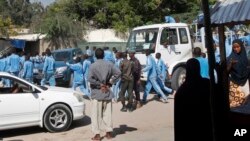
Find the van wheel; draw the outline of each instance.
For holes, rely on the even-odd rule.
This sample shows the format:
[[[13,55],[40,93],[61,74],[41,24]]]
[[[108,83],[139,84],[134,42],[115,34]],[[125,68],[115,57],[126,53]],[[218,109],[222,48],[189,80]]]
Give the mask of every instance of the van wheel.
[[[176,69],[173,74],[171,84],[172,89],[177,90],[180,86],[185,80],[186,76],[186,69],[182,67],[180,67]]]
[[[46,112],[44,116],[44,125],[46,129],[50,132],[59,132],[67,130],[70,126],[72,122],[72,117],[73,117],[72,113],[68,107],[62,104],[56,104],[49,107],[49,108]]]

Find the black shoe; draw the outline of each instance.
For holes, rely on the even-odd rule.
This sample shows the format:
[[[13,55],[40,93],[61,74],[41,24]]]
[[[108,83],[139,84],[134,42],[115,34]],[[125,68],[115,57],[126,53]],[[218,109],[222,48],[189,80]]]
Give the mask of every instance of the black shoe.
[[[146,100],[142,100],[141,103],[142,104],[144,105],[148,103],[147,102]]]
[[[128,110],[129,112],[133,112],[134,108],[132,107],[131,106]]]
[[[127,108],[124,106],[123,106],[120,111],[123,112],[127,112]]]

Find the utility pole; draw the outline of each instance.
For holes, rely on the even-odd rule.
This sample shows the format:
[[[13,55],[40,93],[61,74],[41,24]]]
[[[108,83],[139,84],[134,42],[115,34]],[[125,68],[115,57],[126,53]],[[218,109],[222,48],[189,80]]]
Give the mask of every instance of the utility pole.
[[[207,49],[208,53],[209,73],[210,79],[210,94],[211,112],[212,123],[213,137],[213,141],[215,141],[217,140],[215,116],[215,105],[214,101],[215,93],[215,79],[214,74],[215,64],[215,60],[213,44],[212,34],[211,30],[211,26],[210,13],[208,0],[202,0],[202,5],[204,16],[204,20],[205,34],[205,38],[206,40],[205,45]]]

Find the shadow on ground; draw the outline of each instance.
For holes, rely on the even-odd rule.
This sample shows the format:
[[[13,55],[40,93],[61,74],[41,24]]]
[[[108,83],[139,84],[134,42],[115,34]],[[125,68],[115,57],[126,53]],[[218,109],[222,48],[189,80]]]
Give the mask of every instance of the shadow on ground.
[[[39,126],[36,126],[34,127],[20,128],[16,129],[4,130],[0,132],[0,139],[2,139],[12,137],[26,135],[34,134],[38,133],[47,132],[46,129],[38,127]],[[16,139],[14,140],[7,140],[10,141],[24,141],[20,139]]]
[[[4,130],[0,132],[0,141],[2,141],[1,139],[12,137],[25,135],[29,135],[39,133],[44,133],[48,132],[45,128],[41,128],[37,126],[33,126],[35,127],[20,128],[16,129]],[[71,129],[77,128],[91,124],[91,120],[89,116],[85,116],[85,117],[79,120],[73,121],[71,127],[67,130],[73,130]],[[16,139],[14,140],[7,140],[10,141],[24,141],[20,139]]]
[[[72,125],[69,130],[76,128],[78,128],[84,126],[89,126],[87,125],[91,124],[91,118],[89,116],[85,116],[85,117],[79,120],[74,121],[72,124]]]
[[[126,125],[121,125],[117,128],[115,128],[113,129],[114,137],[118,135],[125,134],[127,132],[132,132],[137,130],[138,129],[133,127],[129,127]]]

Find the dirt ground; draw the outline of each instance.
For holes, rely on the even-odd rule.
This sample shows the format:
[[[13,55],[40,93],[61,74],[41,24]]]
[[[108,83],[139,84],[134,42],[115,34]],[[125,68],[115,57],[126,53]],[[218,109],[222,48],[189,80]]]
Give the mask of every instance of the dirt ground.
[[[174,99],[170,97],[167,103],[163,103],[154,99],[154,95],[152,94],[148,96],[149,102],[141,108],[136,110],[132,112],[120,112],[121,103],[113,103],[113,115],[114,137],[111,141],[174,141],[173,115],[173,107]],[[5,141],[91,141],[91,137],[93,137],[93,133],[91,131],[90,106],[90,101],[86,100],[86,116],[81,120],[75,121],[69,130],[65,132],[55,133],[49,133],[44,129],[37,127],[33,127],[25,128],[10,130],[0,131],[0,137]],[[103,138],[103,141],[108,140],[105,138]],[[104,136],[105,132],[100,135]]]

